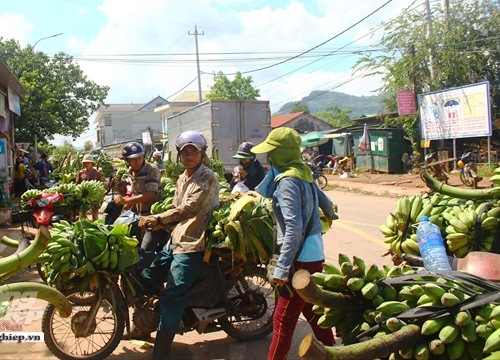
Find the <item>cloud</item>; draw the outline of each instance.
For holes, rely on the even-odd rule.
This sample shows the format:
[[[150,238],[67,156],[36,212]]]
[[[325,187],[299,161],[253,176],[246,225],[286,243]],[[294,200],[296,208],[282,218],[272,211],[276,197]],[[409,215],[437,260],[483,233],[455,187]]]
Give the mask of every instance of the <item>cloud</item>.
[[[6,12],[0,14],[0,24],[2,24],[2,31],[1,36],[5,39],[16,39],[22,46],[26,46],[28,34],[35,28],[34,24],[29,21],[24,15]]]

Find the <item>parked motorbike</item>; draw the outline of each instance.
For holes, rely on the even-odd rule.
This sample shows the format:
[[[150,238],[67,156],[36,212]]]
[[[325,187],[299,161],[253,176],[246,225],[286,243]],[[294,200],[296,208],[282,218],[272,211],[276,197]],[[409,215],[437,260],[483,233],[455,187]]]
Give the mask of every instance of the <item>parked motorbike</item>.
[[[130,332],[130,322],[129,309],[134,309],[133,321],[144,329],[148,329],[152,332],[156,331],[160,316],[156,305],[161,294],[150,296],[136,296],[135,290],[139,285],[134,274],[134,269],[128,269],[119,276],[104,272],[98,272],[95,279],[85,284],[77,277],[61,291],[66,294],[74,309],[69,318],[62,318],[54,306],[50,305],[45,309],[42,321],[45,343],[52,353],[60,359],[103,359],[110,355],[118,345],[126,328]],[[232,249],[226,248],[213,248],[209,263],[205,265],[191,291],[189,301],[183,316],[179,334],[195,330],[200,333],[222,330],[235,339],[241,341],[248,341],[263,338],[272,332],[272,317],[274,309],[274,300],[273,289],[267,280],[265,268],[259,265],[251,266],[233,257]]]
[[[436,179],[446,184],[448,183],[449,178],[447,174],[446,167],[447,163],[453,159],[448,159],[440,161],[436,161],[434,157],[435,153],[433,152],[426,155],[424,159],[424,163],[419,165],[421,170],[426,171],[424,170],[430,171],[432,176]],[[425,182],[425,181],[422,177],[422,171],[421,173],[420,178]]]
[[[477,175],[477,163],[470,160],[471,158],[472,152],[465,152],[461,157],[457,164],[459,168],[459,174],[461,182],[465,185],[471,187],[476,190],[478,184],[483,178]]]

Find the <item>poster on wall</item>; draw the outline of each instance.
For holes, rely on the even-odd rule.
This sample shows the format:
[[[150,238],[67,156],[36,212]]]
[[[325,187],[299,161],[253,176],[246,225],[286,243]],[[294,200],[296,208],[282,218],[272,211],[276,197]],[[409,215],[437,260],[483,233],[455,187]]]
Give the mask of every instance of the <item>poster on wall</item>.
[[[492,128],[489,95],[489,81],[425,94],[419,94],[418,99],[420,114],[420,118],[421,138],[429,140],[462,138],[486,136],[491,136],[492,132]]]
[[[13,92],[13,91],[9,86],[8,89],[8,100],[9,110],[10,110],[20,116],[21,116],[21,111],[19,95]]]

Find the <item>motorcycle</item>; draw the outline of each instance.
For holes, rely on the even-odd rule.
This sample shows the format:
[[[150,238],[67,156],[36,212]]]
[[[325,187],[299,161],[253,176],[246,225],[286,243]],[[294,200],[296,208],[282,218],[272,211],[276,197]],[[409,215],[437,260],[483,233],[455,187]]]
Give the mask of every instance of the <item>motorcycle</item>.
[[[312,162],[307,162],[307,164],[311,170],[313,176],[313,180],[315,181],[317,185],[320,189],[324,189],[328,185],[328,181],[326,177],[323,173],[321,168]]]
[[[449,179],[446,169],[446,165],[449,161],[455,159],[448,159],[440,161],[435,161],[434,157],[435,153],[430,153],[425,156],[423,164],[420,164],[420,170],[429,170],[434,178],[446,184],[447,184]],[[425,182],[422,176],[423,172],[421,171],[420,175],[421,179]]]
[[[469,161],[473,152],[465,152],[461,157],[457,164],[459,168],[459,174],[461,182],[465,185],[471,187],[476,190],[478,184],[483,178],[477,175],[477,163],[473,161]]]
[[[130,332],[131,318],[128,311],[133,308],[133,323],[152,332],[156,331],[160,317],[157,307],[158,300],[161,294],[150,296],[136,296],[135,290],[139,284],[135,279],[133,267],[118,275],[102,272],[96,273],[95,279],[84,284],[78,277],[62,290],[72,304],[73,310],[69,317],[63,319],[52,304],[47,306],[42,319],[42,329],[46,345],[53,354],[60,359],[88,359],[93,360],[106,358],[115,350],[123,336],[125,328]],[[209,263],[205,263],[190,293],[190,298],[182,318],[179,334],[195,330],[200,333],[222,330],[238,341],[248,341],[263,338],[272,332],[272,319],[274,308],[274,291],[267,278],[264,265],[249,266],[233,256],[232,248],[213,248]]]
[[[63,201],[66,195],[59,193],[42,193],[30,199],[23,206],[25,210],[20,211],[18,215],[21,221],[21,231],[22,237],[18,244],[17,252],[21,251],[29,245],[34,235],[29,229],[36,229],[42,226],[49,228],[51,228],[53,223],[58,221],[65,220],[70,222],[74,221],[77,216],[77,210],[67,206],[63,207],[65,213],[59,213],[59,207],[56,214],[55,207]],[[36,263],[38,273],[41,279],[45,281],[45,274],[40,263]]]

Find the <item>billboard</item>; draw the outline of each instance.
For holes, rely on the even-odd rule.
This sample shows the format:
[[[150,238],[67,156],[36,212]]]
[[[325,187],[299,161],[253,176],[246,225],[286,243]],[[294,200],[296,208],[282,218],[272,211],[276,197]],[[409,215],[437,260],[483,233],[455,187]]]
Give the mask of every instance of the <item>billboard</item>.
[[[420,120],[421,138],[428,140],[448,139],[474,137],[487,136],[491,136],[492,132],[492,128],[489,95],[489,81],[425,94],[419,94],[418,99],[420,114]]]

